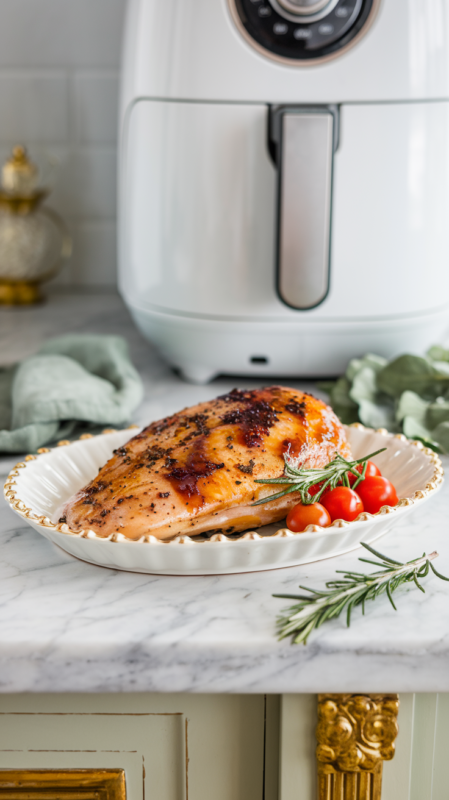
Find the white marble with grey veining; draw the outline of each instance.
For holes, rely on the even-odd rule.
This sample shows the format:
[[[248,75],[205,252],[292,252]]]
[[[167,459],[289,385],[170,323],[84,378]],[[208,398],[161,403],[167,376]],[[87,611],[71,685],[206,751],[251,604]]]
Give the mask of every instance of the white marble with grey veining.
[[[397,594],[397,614],[384,598],[368,606],[364,620],[356,610],[350,630],[342,618],[325,625],[305,647],[275,640],[275,615],[286,602],[272,597],[273,592],[294,592],[299,583],[319,586],[339,568],[355,568],[360,551],[312,565],[251,574],[207,577],[174,577],[131,574],[96,567],[70,557],[22,523],[2,502],[0,517],[0,692],[112,692],[121,691],[262,692],[273,693],[343,691],[449,691],[449,585],[429,576],[425,581],[426,595],[411,586]],[[144,379],[147,399],[132,421],[143,423],[219,393],[236,385],[258,385],[255,381],[220,379],[205,387],[187,385],[172,373],[139,335],[116,295],[57,295],[39,309],[0,310],[0,353],[3,364],[32,353],[45,338],[64,331],[117,332],[127,337],[134,360]],[[377,546],[404,561],[435,549],[439,550],[438,569],[449,576],[449,480],[440,493],[393,529]],[[18,458],[1,458],[0,472],[4,477]]]

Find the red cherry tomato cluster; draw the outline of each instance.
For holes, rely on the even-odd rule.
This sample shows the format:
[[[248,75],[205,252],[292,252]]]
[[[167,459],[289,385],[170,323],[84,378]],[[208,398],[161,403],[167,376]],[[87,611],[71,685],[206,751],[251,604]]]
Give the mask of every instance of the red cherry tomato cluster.
[[[287,517],[287,527],[294,532],[301,532],[309,525],[314,524],[325,528],[338,519],[353,521],[364,511],[375,515],[384,505],[395,506],[398,500],[395,488],[381,473],[377,466],[372,462],[368,460],[365,472],[365,478],[357,486],[355,491],[348,486],[340,485],[333,489],[325,491],[318,502],[307,504],[299,503],[291,509]],[[314,495],[320,491],[321,485],[317,484],[309,489],[309,494]],[[355,483],[356,477],[349,471],[347,475],[350,486]],[[364,466],[358,465],[357,469],[361,474]]]
[[[381,472],[377,466],[371,461],[367,461],[367,465],[365,473],[365,477],[372,477],[381,476]],[[351,472],[347,473],[350,485],[352,486],[356,480],[356,476]],[[363,470],[363,465],[359,464],[356,470],[361,474]]]

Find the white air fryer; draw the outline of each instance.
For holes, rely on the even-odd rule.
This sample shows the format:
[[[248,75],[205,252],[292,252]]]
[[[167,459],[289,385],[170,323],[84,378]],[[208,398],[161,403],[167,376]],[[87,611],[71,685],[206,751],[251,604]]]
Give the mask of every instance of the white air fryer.
[[[219,373],[250,376],[303,377],[331,376],[343,372],[349,359],[369,351],[391,357],[405,351],[419,352],[440,339],[449,325],[449,10],[444,0],[129,0],[126,31],[121,106],[120,159],[120,289],[139,329],[189,381],[206,382]]]

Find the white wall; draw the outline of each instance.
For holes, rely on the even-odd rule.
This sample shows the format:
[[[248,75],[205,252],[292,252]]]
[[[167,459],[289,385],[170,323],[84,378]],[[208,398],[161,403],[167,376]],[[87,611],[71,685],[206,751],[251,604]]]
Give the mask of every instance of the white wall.
[[[114,285],[116,278],[116,127],[121,38],[126,0],[0,0],[0,157],[3,161],[12,145],[19,141],[28,144],[31,153],[47,151],[61,158],[62,166],[56,188],[48,203],[65,217],[74,238],[74,256],[56,281],[68,285]]]

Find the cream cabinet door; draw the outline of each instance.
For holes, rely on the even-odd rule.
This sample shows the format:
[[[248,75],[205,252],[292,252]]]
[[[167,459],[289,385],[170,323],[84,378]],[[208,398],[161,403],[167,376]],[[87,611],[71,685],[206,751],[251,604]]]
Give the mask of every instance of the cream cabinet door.
[[[264,764],[266,701],[264,696],[212,695],[111,694],[107,695],[5,695],[0,698],[0,770],[14,770],[125,769],[127,800],[264,800]],[[277,744],[273,739],[274,757],[271,761],[270,785],[275,791]]]

